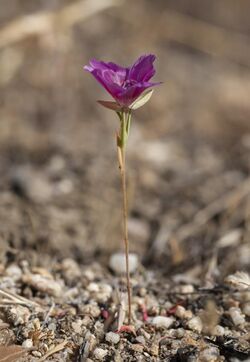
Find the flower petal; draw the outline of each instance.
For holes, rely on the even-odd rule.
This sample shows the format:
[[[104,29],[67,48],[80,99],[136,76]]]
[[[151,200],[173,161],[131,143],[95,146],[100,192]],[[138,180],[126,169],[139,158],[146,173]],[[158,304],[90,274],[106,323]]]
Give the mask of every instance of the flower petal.
[[[122,85],[126,78],[128,74],[129,70],[129,68],[127,68],[123,67],[111,62],[106,63],[106,62],[95,60],[97,59],[92,59],[89,64],[83,68],[91,73],[94,70],[99,70],[103,72],[103,71],[108,70],[110,71],[110,75],[112,75],[112,81],[118,85]]]
[[[96,69],[94,69],[91,73],[96,79],[111,95],[114,99],[117,99],[117,94],[119,94],[122,90],[123,88],[117,84],[112,81],[112,79],[110,79],[110,75],[107,72],[107,70],[105,71],[104,72]]]
[[[152,78],[155,73],[155,70],[153,64],[156,58],[154,54],[150,54],[148,55],[144,55],[138,58],[138,59],[133,65],[130,69],[129,76],[130,79],[133,79],[138,81],[139,82],[146,82]]]

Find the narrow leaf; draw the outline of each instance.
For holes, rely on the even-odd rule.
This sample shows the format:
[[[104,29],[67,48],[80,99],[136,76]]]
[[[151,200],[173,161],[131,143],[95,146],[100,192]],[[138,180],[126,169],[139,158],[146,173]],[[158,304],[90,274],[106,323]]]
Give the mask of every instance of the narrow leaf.
[[[121,107],[118,103],[111,101],[106,101],[98,100],[97,102],[106,108],[116,111],[116,112],[121,111]]]
[[[153,91],[153,89],[150,89],[145,92],[140,96],[131,104],[129,108],[133,109],[134,110],[139,108],[149,101],[150,97],[151,98]]]

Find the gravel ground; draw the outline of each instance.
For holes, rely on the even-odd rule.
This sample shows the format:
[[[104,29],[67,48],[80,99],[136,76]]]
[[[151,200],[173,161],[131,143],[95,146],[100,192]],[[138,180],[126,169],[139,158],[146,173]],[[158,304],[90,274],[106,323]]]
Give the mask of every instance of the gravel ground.
[[[1,355],[10,356],[14,353],[20,353],[19,361],[167,361],[236,361],[245,360],[250,357],[250,338],[249,334],[250,318],[250,278],[248,274],[239,272],[226,278],[223,284],[208,288],[204,288],[191,276],[180,274],[170,279],[153,270],[145,270],[139,263],[132,277],[133,295],[132,309],[133,323],[130,327],[126,323],[126,296],[123,277],[118,275],[119,265],[113,266],[114,272],[96,263],[86,266],[79,265],[72,259],[64,259],[60,262],[54,262],[52,268],[34,267],[25,259],[17,263],[13,262],[6,267],[2,264],[0,284],[1,304],[0,337],[1,345],[5,345]]]

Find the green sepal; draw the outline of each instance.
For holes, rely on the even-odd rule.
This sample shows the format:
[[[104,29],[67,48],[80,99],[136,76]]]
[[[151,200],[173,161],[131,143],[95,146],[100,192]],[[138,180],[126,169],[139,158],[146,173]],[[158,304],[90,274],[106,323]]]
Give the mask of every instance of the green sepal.
[[[137,109],[141,107],[150,100],[151,97],[153,92],[153,89],[150,89],[141,94],[129,107],[129,108],[133,110]]]

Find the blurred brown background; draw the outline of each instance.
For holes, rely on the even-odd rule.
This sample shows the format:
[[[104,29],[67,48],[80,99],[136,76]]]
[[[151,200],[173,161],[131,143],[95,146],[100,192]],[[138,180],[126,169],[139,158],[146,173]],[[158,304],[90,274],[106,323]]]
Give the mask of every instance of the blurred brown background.
[[[152,52],[157,55],[155,79],[164,82],[155,92],[150,102],[134,115],[128,150],[131,249],[140,253],[145,263],[164,265],[167,271],[183,268],[206,261],[209,270],[215,257],[223,273],[233,270],[247,267],[250,256],[249,241],[250,229],[249,225],[250,111],[250,41],[249,2],[241,0],[198,1],[142,0],[133,1],[107,0],[64,1],[56,0],[11,0],[2,2],[0,17],[0,234],[3,258],[27,250],[53,253],[54,256],[71,255],[85,262],[95,257],[107,256],[112,251],[121,248],[119,175],[117,167],[114,133],[118,125],[115,114],[98,106],[96,99],[110,99],[103,89],[83,70],[83,65],[93,58],[130,65],[139,55]]]

